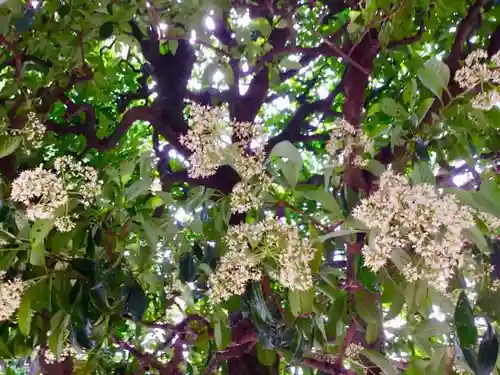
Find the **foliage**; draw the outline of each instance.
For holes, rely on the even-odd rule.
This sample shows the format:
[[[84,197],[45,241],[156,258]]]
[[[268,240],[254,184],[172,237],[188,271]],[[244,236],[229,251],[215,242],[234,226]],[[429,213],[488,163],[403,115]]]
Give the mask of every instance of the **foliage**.
[[[349,374],[498,374],[497,358],[500,311],[500,180],[498,176],[500,141],[497,86],[500,82],[500,6],[493,0],[327,0],[319,1],[265,0],[153,0],[0,0],[0,272],[0,316],[0,355],[3,374],[89,374]],[[454,262],[420,257],[421,240],[429,241]],[[452,202],[465,218],[459,230],[447,220],[444,202]],[[420,276],[424,266],[451,264]],[[447,273],[445,283],[428,275]],[[453,247],[445,240],[450,232],[454,237]]]

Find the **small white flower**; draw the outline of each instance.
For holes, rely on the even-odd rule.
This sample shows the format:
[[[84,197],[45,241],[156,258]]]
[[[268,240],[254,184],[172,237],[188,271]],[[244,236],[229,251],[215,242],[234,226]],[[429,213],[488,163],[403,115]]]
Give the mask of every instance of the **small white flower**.
[[[48,219],[53,218],[55,210],[66,203],[68,199],[68,193],[64,186],[63,180],[53,172],[46,170],[40,166],[32,170],[23,171],[12,183],[11,197],[13,201],[21,203],[26,207],[26,213],[29,219],[33,221],[37,219]]]
[[[395,251],[409,251],[413,261],[403,269],[402,273],[408,281],[413,282],[423,278],[440,290],[444,290],[457,269],[464,265],[463,246],[467,243],[462,231],[474,225],[473,211],[468,207],[460,205],[456,197],[452,195],[440,195],[434,186],[424,184],[411,186],[403,176],[396,175],[390,169],[381,175],[379,190],[363,200],[353,211],[353,216],[364,223],[376,234],[370,244],[362,249],[365,264],[376,271],[385,265]]]
[[[10,319],[18,308],[21,302],[22,295],[25,288],[25,285],[21,279],[17,278],[10,281],[4,281],[0,283],[0,321],[2,321]],[[6,273],[2,272],[0,274],[0,278],[4,277]]]
[[[68,232],[75,228],[76,226],[75,222],[73,221],[73,217],[69,215],[66,215],[55,219],[54,226],[56,227],[58,231],[63,232]]]
[[[349,156],[358,149],[359,149],[367,153],[371,152],[373,145],[373,141],[359,129],[357,129],[351,124],[344,119],[336,121],[335,127],[330,134],[330,138],[326,145],[326,151],[330,158],[334,159],[338,157],[339,150],[341,149],[340,156],[343,161],[348,160]],[[357,155],[353,162],[358,166],[364,166],[367,164],[360,155]]]
[[[46,364],[52,364],[64,362],[67,358],[77,357],[77,353],[74,348],[68,345],[62,349],[58,359],[56,356],[49,348],[46,349],[44,355]]]

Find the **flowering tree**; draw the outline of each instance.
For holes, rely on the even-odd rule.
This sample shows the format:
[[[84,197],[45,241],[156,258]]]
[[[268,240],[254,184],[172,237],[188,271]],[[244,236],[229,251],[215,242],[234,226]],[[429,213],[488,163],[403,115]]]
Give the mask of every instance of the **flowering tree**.
[[[227,374],[231,375],[270,374],[499,374],[497,330],[500,322],[500,204],[499,151],[500,7],[492,0],[326,0],[322,1],[264,0],[251,1],[187,0],[6,0],[0,2],[0,271],[0,353],[2,374]]]

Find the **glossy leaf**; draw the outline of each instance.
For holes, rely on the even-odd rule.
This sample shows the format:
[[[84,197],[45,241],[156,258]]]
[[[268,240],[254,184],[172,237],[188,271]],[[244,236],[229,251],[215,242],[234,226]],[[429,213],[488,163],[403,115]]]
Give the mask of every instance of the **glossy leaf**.
[[[487,329],[484,334],[481,341],[479,348],[477,360],[477,375],[490,375],[494,368],[497,361],[499,349],[498,338],[494,330],[489,322],[487,320]]]
[[[454,322],[459,342],[462,349],[467,348],[471,348],[475,346],[477,341],[477,335],[478,337],[477,329],[474,323],[474,316],[473,311],[467,298],[464,292],[462,292],[458,300],[455,310],[454,318]]]

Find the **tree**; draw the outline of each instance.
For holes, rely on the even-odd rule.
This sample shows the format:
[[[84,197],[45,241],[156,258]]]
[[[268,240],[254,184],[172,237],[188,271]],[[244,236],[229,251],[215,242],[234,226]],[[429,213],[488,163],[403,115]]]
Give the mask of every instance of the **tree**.
[[[261,1],[9,0],[0,3],[0,170],[2,181],[0,215],[0,356],[4,373],[81,374],[348,374],[497,374],[500,268],[500,179],[497,174],[499,157],[500,9],[496,1],[388,0]]]

